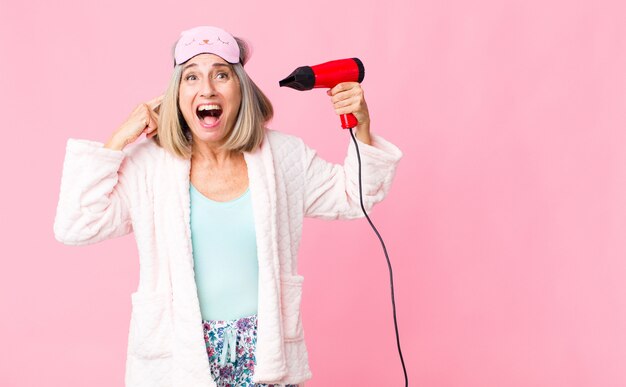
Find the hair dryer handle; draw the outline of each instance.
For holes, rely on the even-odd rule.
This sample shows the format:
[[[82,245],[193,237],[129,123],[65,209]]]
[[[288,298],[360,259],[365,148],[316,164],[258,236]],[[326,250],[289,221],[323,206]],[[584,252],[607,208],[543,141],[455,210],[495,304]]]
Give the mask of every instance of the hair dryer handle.
[[[351,113],[347,114],[342,114],[340,117],[341,121],[341,125],[343,129],[349,129],[353,128],[358,125],[358,121],[355,116]]]

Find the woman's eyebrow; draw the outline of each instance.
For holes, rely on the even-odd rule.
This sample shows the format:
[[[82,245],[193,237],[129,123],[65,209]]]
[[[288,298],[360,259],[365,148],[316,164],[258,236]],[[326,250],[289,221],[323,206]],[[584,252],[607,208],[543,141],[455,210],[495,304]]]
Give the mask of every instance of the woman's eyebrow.
[[[195,63],[191,63],[189,64],[188,64],[184,66],[182,71],[184,71],[191,67],[196,66],[198,65]]]

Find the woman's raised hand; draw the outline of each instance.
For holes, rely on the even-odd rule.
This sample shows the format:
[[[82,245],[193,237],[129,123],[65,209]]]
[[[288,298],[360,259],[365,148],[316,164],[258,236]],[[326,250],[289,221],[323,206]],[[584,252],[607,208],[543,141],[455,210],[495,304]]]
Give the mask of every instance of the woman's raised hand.
[[[121,150],[126,146],[134,142],[140,135],[145,133],[149,139],[157,134],[158,120],[158,109],[162,101],[163,97],[162,95],[139,105],[135,108],[128,118],[113,134],[104,147],[115,150]]]
[[[352,113],[358,121],[356,128],[356,137],[363,142],[367,144],[371,144],[370,131],[370,123],[369,112],[362,87],[358,82],[342,82],[326,92],[332,98],[330,99],[337,115]]]

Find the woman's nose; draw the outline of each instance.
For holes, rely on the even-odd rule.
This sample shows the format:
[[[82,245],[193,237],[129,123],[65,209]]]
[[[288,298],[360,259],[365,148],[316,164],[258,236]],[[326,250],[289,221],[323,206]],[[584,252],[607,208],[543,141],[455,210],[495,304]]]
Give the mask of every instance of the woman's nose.
[[[211,78],[207,78],[202,84],[200,92],[200,95],[207,98],[215,95],[216,93],[213,83]]]

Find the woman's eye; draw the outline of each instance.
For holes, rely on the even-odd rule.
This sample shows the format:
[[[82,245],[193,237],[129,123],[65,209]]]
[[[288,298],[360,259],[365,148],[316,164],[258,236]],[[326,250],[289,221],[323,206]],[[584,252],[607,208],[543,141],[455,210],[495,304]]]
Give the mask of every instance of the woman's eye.
[[[197,77],[195,75],[191,74],[185,77],[185,80],[189,81],[192,80],[197,80]]]
[[[216,75],[216,79],[228,79],[228,74],[224,72],[221,72]]]

